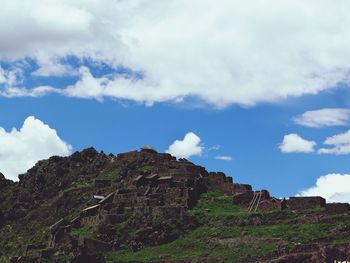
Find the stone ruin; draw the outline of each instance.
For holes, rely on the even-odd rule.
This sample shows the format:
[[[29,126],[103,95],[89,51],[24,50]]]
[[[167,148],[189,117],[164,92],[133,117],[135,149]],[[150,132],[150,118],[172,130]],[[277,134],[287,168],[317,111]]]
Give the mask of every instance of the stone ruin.
[[[233,196],[233,204],[247,207],[249,212],[255,212],[259,210],[275,210],[273,209],[281,210],[285,209],[294,210],[299,210],[325,208],[330,213],[345,213],[350,211],[350,204],[346,203],[326,203],[325,199],[319,196],[297,197],[291,197],[287,199],[280,199],[273,197],[271,197],[269,191],[265,190],[253,191],[252,186],[248,184],[241,184],[233,183],[232,177],[227,176],[221,172],[210,172],[205,179],[210,189],[216,189],[220,190],[226,194]]]
[[[350,210],[350,204],[348,203],[327,203],[326,206],[326,210],[328,214],[341,214],[348,213]]]
[[[136,159],[140,157],[146,158],[151,165],[164,164],[159,166],[155,172],[148,173],[136,171],[130,171],[119,181],[96,179],[95,184],[96,190],[95,197],[96,203],[83,209],[78,216],[69,221],[62,219],[50,227],[50,237],[45,249],[40,245],[40,257],[46,258],[56,251],[62,251],[67,254],[75,250],[77,255],[93,256],[114,249],[118,249],[120,244],[115,243],[106,237],[102,236],[98,239],[85,238],[81,241],[71,235],[71,230],[83,226],[97,228],[103,224],[112,225],[122,223],[136,213],[152,218],[175,218],[188,225],[196,227],[196,219],[190,216],[186,211],[194,207],[199,199],[201,194],[210,190],[219,190],[228,195],[232,196],[233,204],[246,207],[249,212],[256,212],[261,210],[286,209],[297,210],[304,209],[325,208],[330,212],[350,211],[350,204],[327,204],[322,197],[292,197],[286,200],[272,197],[267,190],[254,191],[251,185],[234,183],[232,178],[221,172],[208,172],[202,167],[193,164],[185,159],[177,159],[169,154],[158,153],[150,147],[145,147],[140,150],[121,154],[111,161],[122,163],[132,159]],[[141,241],[154,245],[159,243],[156,236],[150,234],[147,241]],[[33,249],[37,251],[38,247],[29,245],[26,253],[30,254]]]
[[[95,180],[95,185],[97,192],[95,196],[96,204],[89,207],[84,208],[77,217],[70,221],[62,219],[50,227],[50,236],[47,247],[41,251],[41,257],[46,257],[55,251],[62,251],[67,254],[75,250],[87,255],[99,253],[110,250],[119,246],[108,240],[103,240],[103,238],[97,240],[86,238],[79,240],[70,234],[73,229],[83,226],[97,228],[104,224],[109,224],[113,225],[123,222],[136,212],[152,218],[175,218],[189,225],[197,225],[197,221],[185,212],[195,206],[202,193],[207,191],[206,179],[209,175],[203,167],[196,166],[184,159],[178,161],[169,154],[158,154],[152,149],[146,148],[139,151],[135,151],[118,155],[118,162],[128,161],[132,158],[138,158],[140,155],[152,158],[151,163],[163,161],[171,164],[175,162],[174,168],[171,167],[160,169],[155,173],[148,174],[140,172],[130,171],[124,179],[118,182],[113,182],[110,180]]]
[[[211,189],[220,190],[226,194],[229,195],[241,193],[245,192],[250,191],[252,190],[252,186],[247,184],[241,184],[233,183],[233,181],[232,177],[227,176],[222,172],[210,172],[206,178],[205,179],[210,190]]]
[[[280,199],[271,197],[267,190],[253,191],[251,188],[247,187],[233,193],[233,204],[247,207],[249,212],[255,212],[259,210],[281,210],[285,209],[294,210],[321,209],[325,209],[328,213],[332,214],[346,213],[350,211],[350,204],[346,203],[326,203],[325,199],[319,196],[297,197],[291,197],[287,199]]]
[[[291,197],[287,200],[286,201],[286,208],[293,210],[308,209],[325,208],[326,206],[326,201],[324,198],[317,196],[312,196],[308,197]]]

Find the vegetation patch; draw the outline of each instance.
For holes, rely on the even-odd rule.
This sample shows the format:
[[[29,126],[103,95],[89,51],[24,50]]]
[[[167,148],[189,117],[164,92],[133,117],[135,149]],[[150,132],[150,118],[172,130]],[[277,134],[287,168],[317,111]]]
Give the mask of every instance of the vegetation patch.
[[[110,170],[106,171],[105,171],[99,174],[96,178],[96,179],[101,180],[114,180],[118,178],[121,174],[121,168],[117,167]]]
[[[212,224],[210,223],[216,224],[221,221],[243,215],[246,213],[243,208],[232,204],[232,197],[224,195],[221,191],[213,191],[203,194],[202,194],[201,198],[198,203],[196,207],[193,208],[190,212],[198,218],[201,224]]]
[[[85,226],[80,226],[82,227],[72,229],[71,234],[80,238],[92,238],[94,234],[93,233],[93,229],[91,227],[87,226],[83,225]]]
[[[244,208],[232,204],[232,197],[226,196],[220,192],[214,191],[202,195],[200,200],[197,205],[189,212],[196,216],[201,223],[200,227],[170,243],[159,246],[149,247],[144,248],[136,252],[129,250],[121,250],[108,253],[107,258],[107,262],[149,262],[163,260],[200,259],[204,258],[212,262],[241,262],[250,258],[265,256],[281,247],[292,246],[298,244],[308,244],[326,238],[337,238],[336,233],[350,226],[345,222],[336,224],[326,223],[310,223],[308,224],[288,223],[301,216],[305,216],[321,212],[317,211],[306,210],[297,213],[290,211],[272,211],[264,213],[249,214]],[[276,224],[244,225],[228,224],[230,221],[235,222],[241,219],[258,218],[262,222],[281,222]],[[117,232],[125,234],[125,226],[122,224],[116,227]],[[350,241],[343,239],[336,242],[341,244]]]

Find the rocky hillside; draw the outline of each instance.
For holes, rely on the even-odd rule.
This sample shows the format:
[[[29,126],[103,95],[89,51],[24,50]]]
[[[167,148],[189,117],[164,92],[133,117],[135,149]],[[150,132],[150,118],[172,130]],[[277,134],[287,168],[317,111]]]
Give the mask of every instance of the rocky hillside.
[[[328,204],[320,197],[279,199],[272,197],[267,190],[254,191],[250,185],[234,183],[231,178],[222,173],[211,172],[184,159],[177,159],[169,154],[159,153],[147,147],[140,150],[116,155],[107,155],[92,148],[77,152],[68,157],[54,157],[39,162],[25,174],[21,175],[18,182],[13,182],[0,175],[0,262],[180,262],[184,263],[205,262],[329,262],[350,260],[350,204]]]

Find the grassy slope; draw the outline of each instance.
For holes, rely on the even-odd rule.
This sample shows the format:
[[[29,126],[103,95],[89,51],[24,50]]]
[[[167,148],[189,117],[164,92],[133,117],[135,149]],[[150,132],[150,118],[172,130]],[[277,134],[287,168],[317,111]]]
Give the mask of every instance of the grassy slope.
[[[295,218],[319,213],[321,211],[316,210],[306,211],[300,213],[296,213],[289,211],[276,211],[266,212],[262,214],[258,213],[253,215],[247,214],[245,210],[237,206],[232,205],[231,201],[232,197],[225,196],[217,192],[212,192],[202,196],[201,201],[191,212],[198,217],[202,226],[171,243],[155,247],[147,247],[137,252],[123,250],[109,253],[107,257],[107,262],[131,262],[136,261],[147,262],[165,259],[171,260],[182,259],[192,259],[209,258],[210,262],[242,262],[246,257],[264,256],[280,247],[287,247],[299,244],[307,244],[326,237],[332,243],[345,243],[350,241],[350,239],[337,239],[336,233],[350,227],[350,222],[341,222],[332,224],[320,223],[314,223],[302,224],[292,223]],[[270,224],[256,225],[246,224],[243,222],[254,222],[254,218],[263,218],[265,222],[270,222]]]

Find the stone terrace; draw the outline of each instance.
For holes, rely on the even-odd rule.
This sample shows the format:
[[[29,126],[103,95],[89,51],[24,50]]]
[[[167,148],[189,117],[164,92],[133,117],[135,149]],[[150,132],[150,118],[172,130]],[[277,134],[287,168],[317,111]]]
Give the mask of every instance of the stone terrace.
[[[169,241],[161,229],[153,229],[151,222],[155,219],[177,219],[184,228],[197,226],[196,219],[185,211],[194,207],[199,199],[202,193],[212,190],[219,190],[233,197],[233,204],[244,206],[251,212],[255,212],[259,210],[284,209],[298,210],[302,209],[325,208],[330,211],[336,212],[343,211],[349,211],[349,205],[341,204],[327,204],[322,197],[292,197],[286,200],[272,197],[267,190],[253,191],[251,185],[234,183],[232,178],[221,172],[207,172],[203,167],[195,165],[185,159],[177,159],[169,154],[157,152],[149,147],[139,150],[108,157],[110,162],[105,171],[110,172],[119,171],[114,178],[96,177],[94,191],[95,203],[83,209],[77,217],[69,221],[62,219],[50,227],[51,236],[46,249],[42,250],[41,257],[47,257],[59,250],[69,253],[73,251],[79,251],[86,254],[96,254],[113,249],[117,249],[120,245],[107,234],[102,234],[96,239],[87,238],[79,240],[71,235],[72,230],[84,226],[97,230],[104,225],[116,225],[141,215],[141,219],[133,220],[136,229],[144,229],[146,238],[132,245],[137,248],[145,244],[155,245]]]

